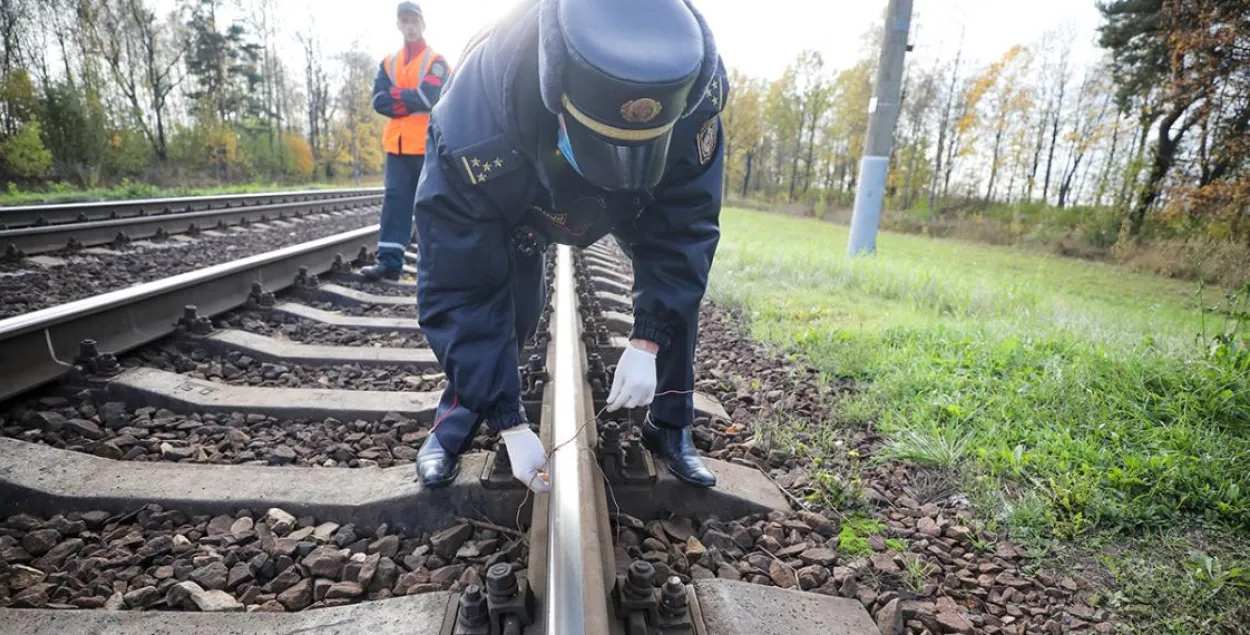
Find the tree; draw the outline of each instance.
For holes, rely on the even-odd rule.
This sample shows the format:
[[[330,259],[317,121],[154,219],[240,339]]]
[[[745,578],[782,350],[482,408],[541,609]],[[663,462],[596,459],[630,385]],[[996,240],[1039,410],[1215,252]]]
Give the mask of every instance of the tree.
[[[1157,126],[1157,135],[1146,180],[1129,215],[1128,234],[1135,239],[1139,239],[1146,214],[1154,205],[1160,194],[1162,181],[1173,165],[1179,144],[1198,121],[1196,116],[1186,117],[1186,112],[1201,98],[1198,94],[1183,92],[1169,80],[1173,78],[1171,45],[1175,19],[1167,16],[1164,10],[1165,0],[1112,0],[1098,4],[1106,22],[1100,29],[1100,44],[1111,52],[1119,89],[1117,96],[1122,109],[1138,102],[1143,133]]]
[[[256,87],[263,79],[256,66],[260,56],[260,45],[248,41],[246,28],[237,22],[229,25],[224,32],[219,30],[218,9],[226,0],[190,0],[189,36],[187,56],[187,70],[194,80],[195,88],[190,94],[192,99],[206,101],[210,106],[209,112],[218,121],[240,123],[244,116],[259,113],[262,109],[256,98]]]
[[[908,157],[905,162],[898,163],[894,162],[897,179],[901,184],[902,195],[901,208],[908,209],[913,205],[920,190],[928,180],[927,164],[922,165],[920,160],[927,155],[931,145],[927,133],[929,122],[937,105],[940,77],[936,62],[934,68],[921,74],[918,79],[913,76],[909,67],[901,99],[901,122],[900,129],[906,131],[900,142],[895,144],[895,155]]]
[[[0,155],[7,170],[23,177],[41,177],[46,175],[52,167],[52,156],[41,141],[41,128],[38,118],[26,122],[17,133],[0,143]]]
[[[1063,111],[1068,82],[1071,73],[1070,64],[1074,34],[1068,26],[1059,36],[1059,47],[1058,62],[1052,75],[1044,79],[1044,83],[1052,88],[1048,108],[1050,127],[1048,144],[1049,148],[1043,185],[1042,202],[1048,201],[1052,171]]]
[[[330,82],[327,69],[324,63],[320,42],[315,32],[315,28],[310,24],[309,31],[298,36],[304,51],[307,109],[308,133],[309,145],[317,162],[324,165],[326,176],[334,176],[334,164],[329,148],[330,132],[330,121],[334,113],[334,105],[330,93]]]
[[[747,198],[752,174],[753,163],[761,148],[764,132],[764,122],[762,116],[765,88],[763,81],[748,78],[745,74],[735,70],[731,73],[730,82],[732,89],[722,115],[722,123],[724,132],[727,179],[727,188],[739,178],[741,184],[738,189],[742,198]]]
[[[1066,140],[1070,145],[1060,184],[1057,207],[1064,208],[1072,191],[1073,180],[1083,160],[1089,151],[1104,139],[1107,133],[1108,117],[1112,110],[1113,93],[1111,83],[1111,79],[1105,67],[1095,67],[1086,77],[1080,86],[1076,105],[1073,112],[1074,119]]]
[[[1024,46],[1016,45],[1011,48],[996,62],[992,64],[979,76],[975,78],[964,100],[967,105],[967,114],[956,126],[961,133],[976,129],[987,123],[992,135],[990,169],[984,202],[989,203],[993,198],[996,180],[1002,165],[1001,154],[1013,113],[1024,111],[1030,104],[1029,92],[1022,80],[1027,73],[1031,59]]]
[[[365,170],[374,171],[381,169],[383,160],[381,143],[384,121],[372,111],[370,90],[376,67],[372,58],[362,51],[354,49],[338,56],[344,70],[341,87],[338,92],[338,109],[342,114],[344,124],[342,128],[344,139],[337,144],[339,161],[351,165],[353,178],[357,183]]]
[[[103,0],[94,9],[93,28],[87,32],[95,51],[105,62],[111,71],[114,82],[129,103],[131,117],[144,133],[159,160],[164,163],[168,159],[166,129],[169,96],[185,77],[180,71],[184,48],[171,40],[172,25],[159,26],[155,15],[145,7],[142,0]]]
[[[935,154],[935,162],[929,194],[929,214],[931,219],[936,219],[937,209],[935,204],[939,175],[943,174],[943,160],[945,156],[948,130],[951,122],[951,113],[956,94],[956,88],[959,78],[959,69],[962,56],[963,40],[964,34],[961,30],[960,43],[954,60],[949,87],[946,96],[946,101],[942,116],[939,122],[939,128],[937,150]]]

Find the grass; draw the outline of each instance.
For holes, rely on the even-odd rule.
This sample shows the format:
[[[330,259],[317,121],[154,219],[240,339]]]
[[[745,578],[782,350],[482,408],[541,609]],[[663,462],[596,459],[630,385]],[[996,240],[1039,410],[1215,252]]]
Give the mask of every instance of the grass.
[[[1099,604],[1145,623],[1143,631],[1165,635],[1188,635],[1194,633],[1243,633],[1250,620],[1250,565],[1243,550],[1229,544],[1236,541],[1228,538],[1170,532],[1136,540],[1113,553],[1100,558],[1115,581],[1115,588],[1103,592],[1097,599]],[[1194,549],[1195,544],[1201,544],[1203,549]]]
[[[853,378],[862,389],[840,403],[837,420],[876,427],[889,441],[877,460],[907,460],[956,474],[982,512],[1026,539],[1061,541],[1096,535],[1131,537],[1189,526],[1227,528],[1244,543],[1250,521],[1250,359],[1249,289],[1243,296],[1205,290],[1200,298],[1197,286],[1108,265],[1020,252],[1005,248],[889,233],[880,235],[877,257],[846,260],[846,228],[811,220],[733,209],[722,214],[722,237],[709,294],[716,300],[745,308],[755,337],[783,345],[830,376]],[[809,433],[818,455],[845,451],[826,442],[834,435]],[[1222,303],[1224,314],[1203,310]]]
[[[354,183],[257,183],[221,186],[160,188],[146,183],[134,183],[127,181],[113,187],[83,190],[62,184],[57,184],[47,191],[21,191],[11,184],[7,191],[0,191],[0,206],[10,206],[57,203],[193,196],[208,196],[234,194],[355,187]],[[380,182],[362,182],[361,187],[380,187]]]

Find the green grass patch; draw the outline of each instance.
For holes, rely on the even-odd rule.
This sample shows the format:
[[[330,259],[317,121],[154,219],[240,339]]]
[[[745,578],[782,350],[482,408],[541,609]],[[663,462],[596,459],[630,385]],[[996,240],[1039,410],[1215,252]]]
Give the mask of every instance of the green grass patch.
[[[1186,535],[1171,532],[1151,536],[1122,545],[1111,554],[1098,556],[1114,580],[1114,586],[1096,597],[1097,603],[1115,611],[1135,626],[1135,632],[1151,635],[1189,635],[1195,633],[1241,633],[1250,619],[1250,565],[1243,548],[1231,547],[1229,537],[1219,537],[1214,540],[1208,535]]]
[[[10,183],[7,190],[0,191],[0,206],[7,206],[153,198],[226,195],[284,191],[347,188],[356,187],[350,183],[302,183],[298,184],[282,183],[260,183],[214,186],[189,186],[169,188],[160,188],[150,184],[131,182],[127,180],[114,187],[83,190],[66,184],[54,184],[44,191],[23,191]],[[362,183],[361,187],[379,187],[381,182],[371,183]]]
[[[722,215],[722,240],[710,288],[712,298],[746,308],[755,337],[787,346],[829,375],[854,377],[863,389],[841,407],[839,419],[876,426],[891,440],[883,458],[904,459],[985,479],[979,501],[1009,526],[1063,539],[1103,530],[1140,531],[1194,521],[1243,528],[1250,523],[1250,357],[1245,348],[1247,318],[1237,327],[1235,297],[1223,315],[1203,314],[1202,306],[1218,304],[1219,294],[1200,299],[1193,284],[1136,273],[1121,268],[982,245],[890,234],[880,235],[877,257],[846,260],[846,228],[809,220],[730,209]],[[812,435],[818,450],[832,455],[838,448],[821,446],[821,435]]]

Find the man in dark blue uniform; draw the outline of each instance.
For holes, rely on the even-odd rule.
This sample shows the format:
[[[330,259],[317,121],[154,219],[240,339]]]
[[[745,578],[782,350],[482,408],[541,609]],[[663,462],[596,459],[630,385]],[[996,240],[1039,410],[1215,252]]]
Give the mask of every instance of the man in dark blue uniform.
[[[544,246],[550,241],[584,248],[610,232],[634,262],[634,325],[629,344],[617,364],[607,408],[650,406],[643,430],[644,445],[664,457],[670,471],[688,483],[711,488],[716,481],[691,444],[693,365],[699,309],[718,242],[724,155],[719,113],[730,89],[709,28],[688,0],[525,0],[471,43],[432,113],[425,167],[417,195],[419,319],[448,379],[432,433],[417,455],[416,468],[423,485],[445,485],[457,476],[457,461],[481,421],[500,431],[516,477],[539,492],[548,486],[536,476],[545,466],[546,452],[528,424],[520,399],[519,349],[534,333],[546,296]]]

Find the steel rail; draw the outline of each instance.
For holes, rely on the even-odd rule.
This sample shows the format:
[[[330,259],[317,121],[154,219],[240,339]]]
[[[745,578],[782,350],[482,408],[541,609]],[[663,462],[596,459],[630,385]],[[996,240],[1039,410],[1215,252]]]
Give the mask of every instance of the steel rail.
[[[382,195],[366,196],[229,208],[92,222],[42,226],[0,231],[0,248],[8,255],[21,254],[30,255],[50,252],[73,246],[91,246],[120,243],[166,234],[171,235],[244,223],[269,221],[315,213],[348,209],[381,202]]]
[[[607,527],[603,481],[599,478],[593,449],[596,432],[593,407],[586,378],[586,352],[583,346],[571,247],[560,245],[558,249],[552,325],[553,397],[550,472],[551,488],[547,510],[545,628],[547,635],[580,635],[612,632],[608,582],[603,564],[603,543],[611,535]]]
[[[12,229],[30,226],[106,220],[151,214],[171,214],[229,207],[301,202],[381,194],[382,188],[336,189],[289,191],[210,196],[179,197],[89,202],[82,202],[0,207],[0,229]]]
[[[330,269],[337,255],[349,258],[361,248],[374,246],[379,228],[378,224],[332,236],[40,310],[0,321],[0,401],[52,381],[66,373],[83,340],[94,339],[101,351],[121,353],[173,333],[186,305],[196,305],[201,316],[214,316],[247,303],[255,283],[270,293],[292,285],[301,268],[317,274]]]

